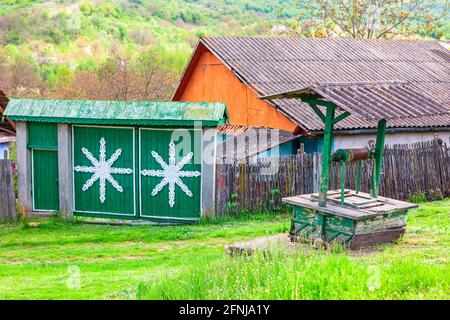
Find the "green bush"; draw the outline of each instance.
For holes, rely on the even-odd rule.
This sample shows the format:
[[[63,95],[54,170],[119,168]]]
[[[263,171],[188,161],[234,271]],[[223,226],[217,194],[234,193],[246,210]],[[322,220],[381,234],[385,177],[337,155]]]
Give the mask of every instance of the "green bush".
[[[247,209],[242,207],[237,194],[231,194],[230,199],[225,205],[224,209],[226,213],[227,214],[231,216],[236,217],[241,215],[245,215],[249,213]]]
[[[411,194],[408,196],[407,201],[414,203],[422,203],[427,201],[426,197],[425,192],[416,192],[418,193]]]
[[[438,189],[430,189],[425,192],[426,200],[429,201],[439,201],[444,199],[444,195],[442,194],[441,190],[437,188]]]
[[[284,205],[281,200],[282,195],[279,189],[274,189],[270,190],[270,198],[268,202],[270,210],[276,212],[281,211],[284,209]]]
[[[408,196],[407,201],[414,203],[423,203],[429,201],[439,201],[444,199],[445,197],[442,192],[439,188],[435,189],[429,189],[424,192],[417,192]]]

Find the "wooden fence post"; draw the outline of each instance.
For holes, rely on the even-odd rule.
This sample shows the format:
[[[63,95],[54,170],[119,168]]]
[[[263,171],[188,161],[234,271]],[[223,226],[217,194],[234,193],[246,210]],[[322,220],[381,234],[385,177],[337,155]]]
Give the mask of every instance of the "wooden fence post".
[[[321,169],[321,154],[316,152],[314,152],[313,155],[313,175],[312,173],[313,180],[312,187],[313,193],[315,193],[319,192],[319,185]]]
[[[12,160],[5,159],[0,161],[0,216],[0,220],[10,219],[17,220],[16,206],[16,202],[14,188],[14,183],[12,165]]]
[[[250,162],[249,145],[249,136],[245,136],[245,162],[247,166],[248,166]],[[258,156],[256,152],[256,157]],[[258,153],[258,150],[257,151]]]

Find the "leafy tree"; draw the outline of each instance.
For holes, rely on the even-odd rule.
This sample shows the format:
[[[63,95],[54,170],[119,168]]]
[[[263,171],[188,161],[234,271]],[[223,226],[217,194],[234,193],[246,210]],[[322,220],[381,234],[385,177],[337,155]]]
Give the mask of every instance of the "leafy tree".
[[[38,95],[34,89],[39,86],[40,80],[37,67],[33,60],[29,57],[17,52],[13,56],[9,56],[4,53],[0,56],[0,61],[4,62],[0,64],[0,73],[2,76],[2,88],[9,96],[16,97],[34,97]]]
[[[55,80],[55,85],[58,91],[59,90],[63,90],[67,87],[72,83],[74,78],[74,74],[72,70],[68,67],[66,66],[62,66],[57,70]]]
[[[60,30],[56,29],[53,29],[48,31],[48,35],[52,41],[52,42],[56,44],[60,44],[61,43],[64,36]]]
[[[95,9],[93,4],[92,3],[87,1],[83,1],[80,6],[80,10],[84,16],[91,16],[94,12]]]
[[[124,41],[127,35],[126,27],[122,25],[120,25],[118,29],[119,33],[119,39],[123,41],[123,39]]]
[[[332,36],[334,35],[355,38],[392,38],[398,36],[402,36],[421,33],[426,34],[431,34],[436,28],[436,21],[447,15],[448,2],[446,1],[442,13],[431,12],[434,3],[430,0],[320,0],[315,0],[314,6],[310,8],[314,16],[307,21],[307,26],[303,30],[323,30],[322,36]]]

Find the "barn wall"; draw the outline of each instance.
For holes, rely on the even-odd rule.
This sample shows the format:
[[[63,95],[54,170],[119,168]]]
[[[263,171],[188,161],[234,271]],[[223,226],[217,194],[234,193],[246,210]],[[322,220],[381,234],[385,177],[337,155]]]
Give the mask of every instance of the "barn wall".
[[[237,79],[237,77],[210,52],[208,51],[202,53],[196,66],[179,100],[186,102],[225,102],[230,115],[230,122],[234,125],[260,126],[284,130],[293,132],[296,127],[294,123],[266,102],[257,98],[256,94],[245,85]]]
[[[411,132],[391,133],[387,133],[385,139],[385,145],[402,144],[420,142],[433,140],[436,136],[441,139],[448,144],[450,143],[450,131],[443,131],[433,132],[430,131],[426,132]],[[376,140],[376,134],[362,134],[344,135],[340,135],[336,134],[334,141],[334,150],[341,148],[352,148],[356,147],[367,146],[370,140]]]

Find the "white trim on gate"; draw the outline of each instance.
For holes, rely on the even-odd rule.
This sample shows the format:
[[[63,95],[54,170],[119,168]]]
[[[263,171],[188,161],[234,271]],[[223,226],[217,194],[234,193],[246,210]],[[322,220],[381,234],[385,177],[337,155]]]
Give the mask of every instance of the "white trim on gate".
[[[141,130],[154,131],[172,131],[177,129],[175,128],[144,128],[140,127],[138,130],[138,138],[139,142],[138,149],[138,155],[139,179],[138,177],[139,185],[139,216],[147,218],[167,219],[180,220],[190,220],[194,221],[198,220],[202,218],[202,188],[203,182],[202,184],[203,172],[203,132],[202,128],[186,128],[186,130],[191,131],[201,131],[201,145],[200,149],[201,157],[201,167],[200,172],[201,170],[200,183],[200,195],[199,199],[200,203],[200,215],[198,218],[188,217],[180,217],[160,216],[146,215],[142,214],[142,190],[141,173],[140,175],[141,169]]]
[[[73,203],[74,212],[77,213],[98,214],[103,215],[109,215],[113,216],[115,215],[119,216],[136,217],[137,214],[136,209],[136,181],[135,150],[135,127],[115,126],[88,125],[71,125],[72,135],[72,146],[71,144],[72,152],[72,167]],[[110,212],[88,211],[81,211],[76,209],[75,192],[75,181],[74,166],[75,168],[74,159],[74,127],[83,127],[98,128],[121,129],[131,129],[133,134],[132,142],[133,154],[133,208],[134,214],[118,213]]]

